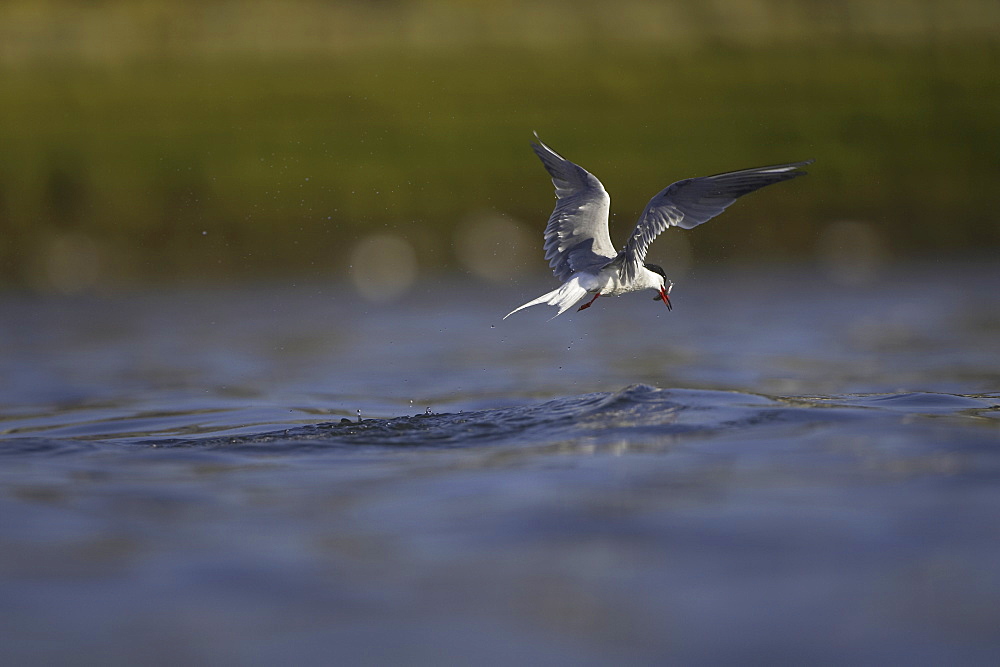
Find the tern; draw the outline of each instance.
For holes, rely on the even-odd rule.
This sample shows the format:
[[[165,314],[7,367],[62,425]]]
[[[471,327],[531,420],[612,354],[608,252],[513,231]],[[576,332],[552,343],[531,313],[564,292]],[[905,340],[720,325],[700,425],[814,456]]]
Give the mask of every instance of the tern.
[[[669,227],[691,229],[719,215],[739,197],[770,185],[806,174],[801,168],[814,160],[754,168],[680,180],[665,188],[650,200],[621,251],[616,251],[609,234],[610,197],[599,180],[583,168],[566,159],[542,142],[536,133],[532,147],[551,176],[557,201],[544,232],[545,256],[556,278],[563,282],[562,286],[520,306],[503,318],[534,305],[545,304],[558,307],[557,317],[590,293],[594,296],[577,311],[589,308],[599,296],[618,296],[625,293],[648,289],[657,291],[655,299],[663,302],[669,311],[673,309],[669,296],[673,285],[661,267],[644,261],[652,241]]]

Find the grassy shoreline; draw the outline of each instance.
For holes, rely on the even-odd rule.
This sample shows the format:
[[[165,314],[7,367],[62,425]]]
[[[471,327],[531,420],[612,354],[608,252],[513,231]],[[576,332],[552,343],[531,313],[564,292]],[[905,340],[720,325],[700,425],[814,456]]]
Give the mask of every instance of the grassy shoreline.
[[[166,58],[106,66],[62,63],[0,68],[0,143],[6,156],[0,169],[0,227],[9,241],[0,251],[0,281],[9,285],[30,284],[56,238],[88,239],[98,250],[104,279],[121,281],[295,272],[323,274],[341,262],[353,240],[372,231],[390,231],[413,241],[422,265],[452,268],[451,239],[461,221],[484,210],[499,212],[540,233],[551,204],[551,188],[527,147],[532,130],[599,176],[612,194],[619,238],[654,191],[682,177],[777,161],[816,158],[812,177],[770,194],[766,204],[740,207],[740,223],[700,228],[694,250],[706,258],[801,257],[813,252],[818,232],[828,222],[849,218],[873,223],[897,255],[934,250],[953,252],[1000,245],[992,198],[1000,179],[1000,132],[994,120],[1000,97],[994,66],[999,52],[993,43],[920,46],[858,43],[829,46],[728,47],[707,49],[603,48],[557,52],[491,47],[465,53],[392,51],[317,58],[220,58],[204,61]]]

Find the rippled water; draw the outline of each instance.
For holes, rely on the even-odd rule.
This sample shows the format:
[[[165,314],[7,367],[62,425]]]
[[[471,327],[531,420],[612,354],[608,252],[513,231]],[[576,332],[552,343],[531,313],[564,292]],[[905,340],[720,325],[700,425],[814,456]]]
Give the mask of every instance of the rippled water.
[[[677,283],[672,314],[648,297],[601,299],[588,311],[547,321],[551,313],[536,308],[502,322],[503,313],[550,288],[544,283],[500,287],[432,281],[401,303],[367,305],[337,284],[152,292],[85,298],[0,298],[0,658],[5,663],[179,664],[409,664],[813,662],[995,663],[1000,654],[1000,268],[990,264],[899,267],[867,286],[841,287],[804,269],[702,270]]]

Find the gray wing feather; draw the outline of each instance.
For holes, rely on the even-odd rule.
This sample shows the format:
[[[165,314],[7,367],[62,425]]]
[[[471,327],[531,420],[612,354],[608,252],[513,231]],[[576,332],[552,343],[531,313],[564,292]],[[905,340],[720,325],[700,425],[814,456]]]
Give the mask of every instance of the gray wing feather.
[[[556,206],[548,221],[544,234],[545,256],[558,280],[565,281],[578,271],[588,271],[595,272],[613,259],[617,254],[609,236],[608,223],[610,197],[598,179],[584,169],[562,157],[539,140],[531,146],[551,176],[557,199]]]
[[[647,205],[626,245],[616,259],[620,263],[623,277],[630,280],[634,279],[643,263],[650,245],[657,236],[671,226],[689,230],[720,214],[738,198],[761,188],[806,174],[798,169],[814,162],[809,160],[801,162],[747,169],[704,177],[685,179],[672,184],[653,197]]]

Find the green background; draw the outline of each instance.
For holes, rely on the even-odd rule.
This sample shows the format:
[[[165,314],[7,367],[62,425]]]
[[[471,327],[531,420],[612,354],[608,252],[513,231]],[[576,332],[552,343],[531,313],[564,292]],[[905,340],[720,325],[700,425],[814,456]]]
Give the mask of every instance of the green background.
[[[390,233],[413,244],[422,273],[457,269],[454,235],[462,222],[493,211],[539,236],[531,267],[544,271],[539,239],[552,205],[552,187],[529,146],[533,130],[560,152],[598,175],[613,197],[613,238],[622,239],[651,195],[678,178],[814,157],[810,176],[780,187],[690,234],[698,260],[813,260],[829,225],[845,220],[862,222],[887,256],[995,254],[1000,242],[995,202],[1000,184],[1000,5],[994,2],[721,0],[717,2],[259,2],[12,2],[0,7],[0,283],[40,290],[299,275],[321,277],[342,274],[354,242],[371,233]]]

